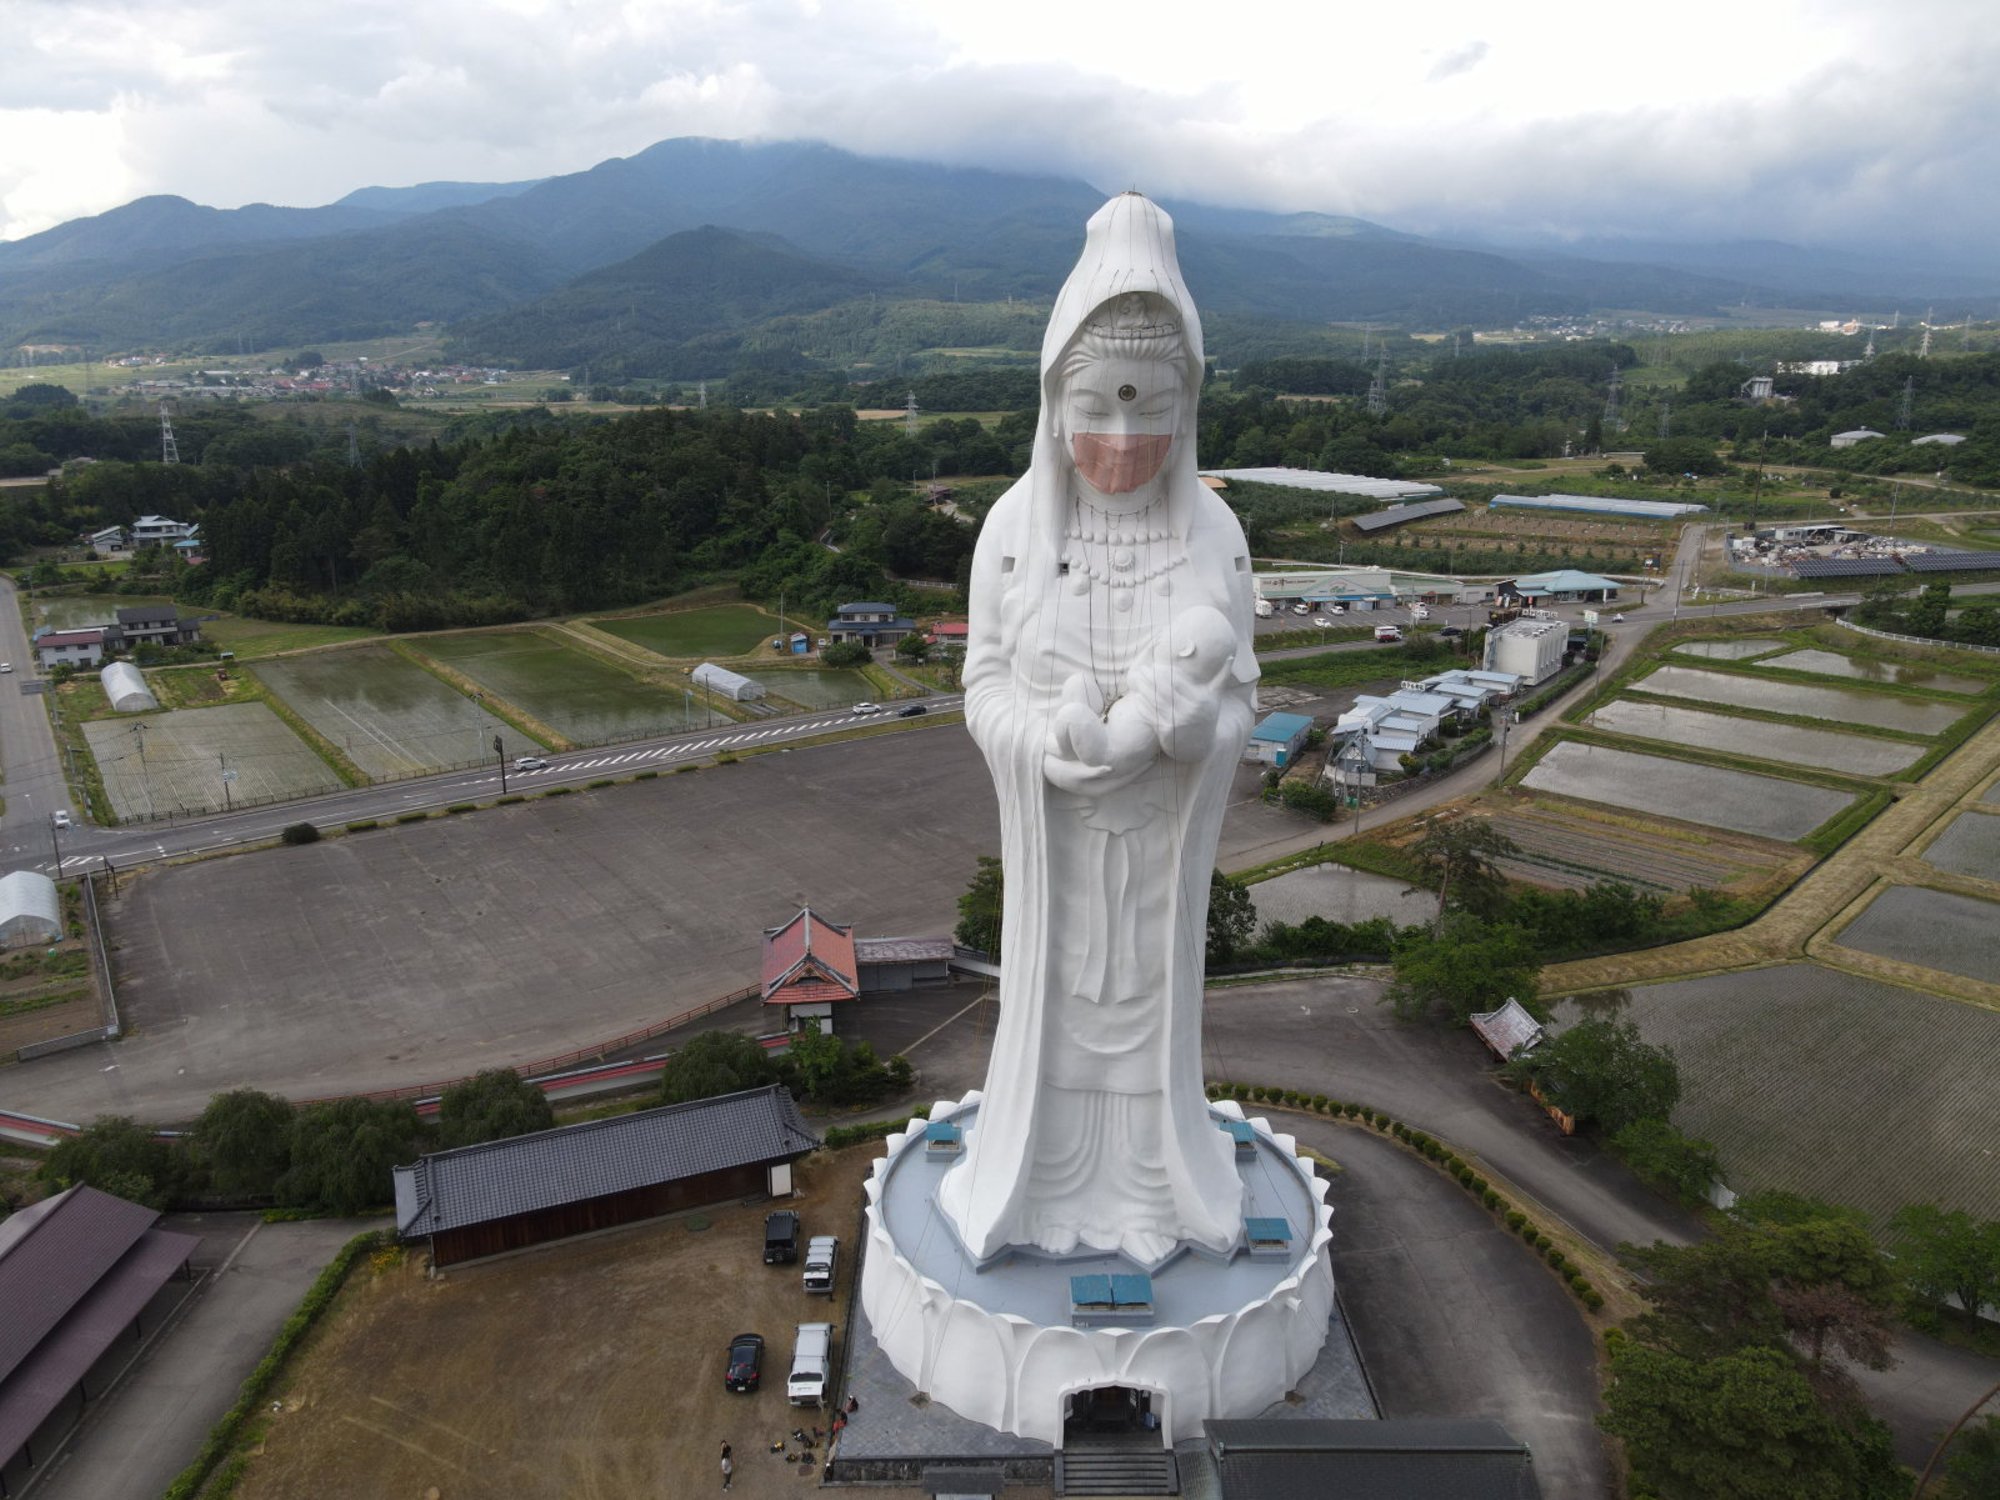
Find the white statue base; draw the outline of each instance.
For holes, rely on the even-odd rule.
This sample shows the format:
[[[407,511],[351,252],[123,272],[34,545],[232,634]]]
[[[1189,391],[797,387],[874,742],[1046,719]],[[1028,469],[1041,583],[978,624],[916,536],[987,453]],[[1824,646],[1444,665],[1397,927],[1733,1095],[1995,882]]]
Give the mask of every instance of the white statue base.
[[[1297,1387],[1314,1365],[1327,1334],[1334,1301],[1327,1186],[1290,1136],[1274,1133],[1265,1119],[1246,1120],[1235,1101],[1217,1101],[1208,1110],[1219,1131],[1238,1127],[1238,1170],[1250,1203],[1246,1217],[1261,1233],[1254,1243],[1248,1233],[1228,1256],[1186,1251],[1152,1269],[1147,1306],[1077,1306],[1071,1277],[1142,1271],[1117,1255],[1089,1253],[1060,1257],[1025,1250],[979,1263],[965,1251],[936,1202],[938,1182],[959,1157],[927,1143],[925,1121],[891,1137],[868,1182],[861,1298],[875,1339],[892,1365],[924,1395],[997,1430],[1062,1446],[1073,1401],[1085,1393],[1115,1387],[1144,1399],[1165,1446],[1201,1434],[1205,1419],[1255,1417]],[[934,1105],[929,1122],[951,1122],[968,1141],[977,1130],[980,1093]]]

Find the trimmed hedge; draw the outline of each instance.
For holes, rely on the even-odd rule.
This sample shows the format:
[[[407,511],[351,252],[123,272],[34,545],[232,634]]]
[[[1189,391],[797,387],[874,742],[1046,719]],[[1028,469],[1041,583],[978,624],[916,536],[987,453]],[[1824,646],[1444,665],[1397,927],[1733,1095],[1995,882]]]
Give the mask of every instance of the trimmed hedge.
[[[538,795],[544,799],[565,796],[572,794],[574,788],[567,786],[556,786],[543,791]]]
[[[319,828],[308,820],[284,826],[280,836],[283,844],[293,846],[304,845],[319,841],[321,834]]]
[[[211,1430],[196,1457],[163,1494],[163,1500],[193,1500],[238,1441],[248,1420],[262,1408],[262,1398],[280,1373],[288,1357],[314,1327],[344,1283],[357,1259],[386,1242],[382,1232],[370,1229],[349,1240],[316,1279],[299,1306],[281,1328],[269,1351],[244,1381],[236,1402]],[[232,1465],[240,1474],[241,1464]]]
[[[885,1138],[889,1135],[904,1130],[913,1121],[925,1119],[923,1115],[913,1115],[901,1119],[872,1122],[851,1126],[837,1126],[829,1128],[823,1136],[823,1145],[828,1149],[837,1149],[871,1140]]]
[[[350,832],[359,832],[374,829],[380,826],[377,819],[364,819],[345,823],[345,829]]]
[[[511,794],[495,799],[495,806],[521,804],[527,800],[525,796],[520,794]]]
[[[615,784],[614,780],[609,778],[592,779],[587,785],[591,789],[596,789],[609,787]]]
[[[458,814],[469,813],[475,810],[475,803],[455,803],[447,806],[445,810],[447,814]]]
[[[396,819],[397,824],[408,824],[428,820],[431,815],[427,812],[418,811],[399,814]]]
[[[1549,1235],[1537,1228],[1525,1212],[1515,1208],[1466,1160],[1423,1131],[1417,1130],[1371,1107],[1318,1095],[1308,1098],[1292,1090],[1232,1083],[1209,1084],[1205,1091],[1210,1100],[1229,1098],[1251,1102],[1280,1103],[1312,1113],[1360,1121],[1398,1139],[1435,1164],[1541,1255],[1571,1291],[1591,1312],[1602,1308],[1605,1299]],[[838,1131],[828,1131],[827,1144],[831,1146]]]

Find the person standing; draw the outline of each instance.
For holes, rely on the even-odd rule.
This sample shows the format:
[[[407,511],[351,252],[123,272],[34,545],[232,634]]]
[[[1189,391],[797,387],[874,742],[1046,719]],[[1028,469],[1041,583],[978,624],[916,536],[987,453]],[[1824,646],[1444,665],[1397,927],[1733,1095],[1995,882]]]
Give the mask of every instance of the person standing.
[[[724,1442],[721,1447],[720,1466],[722,1478],[722,1489],[726,1492],[730,1490],[732,1485],[733,1469],[732,1449],[730,1443]]]

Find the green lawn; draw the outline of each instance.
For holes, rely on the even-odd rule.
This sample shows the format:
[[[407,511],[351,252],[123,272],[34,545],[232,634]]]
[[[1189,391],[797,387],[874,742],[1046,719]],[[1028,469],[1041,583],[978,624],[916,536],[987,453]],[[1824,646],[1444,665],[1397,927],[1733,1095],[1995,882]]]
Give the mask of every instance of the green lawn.
[[[679,659],[745,655],[779,633],[777,618],[749,605],[724,605],[664,614],[592,621],[595,627],[665,657]],[[787,630],[813,627],[795,620],[786,621]]]
[[[380,637],[383,632],[369,627],[350,627],[286,623],[226,615],[202,625],[203,636],[221,649],[236,652],[241,659],[256,659],[308,647],[338,644]]]

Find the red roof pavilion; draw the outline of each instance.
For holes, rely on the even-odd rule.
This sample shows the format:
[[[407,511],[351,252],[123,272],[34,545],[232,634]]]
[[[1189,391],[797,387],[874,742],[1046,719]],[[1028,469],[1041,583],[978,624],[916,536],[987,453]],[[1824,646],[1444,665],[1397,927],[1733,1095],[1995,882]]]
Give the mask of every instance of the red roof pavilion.
[[[796,916],[780,927],[766,930],[763,944],[762,989],[764,1004],[787,1005],[828,1002],[858,998],[860,991],[852,925],[833,924],[815,915],[808,907],[802,907]]]

